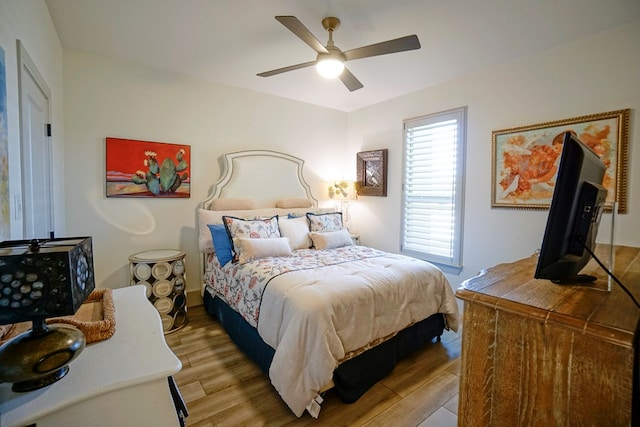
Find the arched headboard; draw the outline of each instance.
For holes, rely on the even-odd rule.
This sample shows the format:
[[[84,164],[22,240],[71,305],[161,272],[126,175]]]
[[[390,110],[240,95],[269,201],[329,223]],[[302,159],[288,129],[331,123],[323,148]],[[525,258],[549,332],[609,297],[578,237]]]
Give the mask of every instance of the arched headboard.
[[[285,198],[305,198],[311,201],[313,206],[317,206],[318,202],[311,193],[310,187],[304,178],[303,173],[304,160],[287,154],[268,150],[248,150],[225,154],[220,158],[221,168],[221,178],[212,188],[210,195],[202,203],[202,209],[211,209],[211,204],[213,200],[221,198],[237,198],[250,199],[254,201],[256,208],[274,207],[277,200]]]

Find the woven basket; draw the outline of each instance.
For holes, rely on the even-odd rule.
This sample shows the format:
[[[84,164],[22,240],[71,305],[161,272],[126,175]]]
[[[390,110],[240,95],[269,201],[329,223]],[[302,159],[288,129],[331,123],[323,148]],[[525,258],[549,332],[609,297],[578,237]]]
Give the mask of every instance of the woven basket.
[[[79,329],[85,335],[86,343],[88,344],[110,338],[115,332],[116,327],[115,318],[115,309],[113,301],[111,289],[98,289],[91,292],[87,298],[74,315],[47,319],[46,324],[69,324]],[[0,344],[25,331],[29,330],[32,326],[32,322],[23,322],[18,324],[0,325]]]

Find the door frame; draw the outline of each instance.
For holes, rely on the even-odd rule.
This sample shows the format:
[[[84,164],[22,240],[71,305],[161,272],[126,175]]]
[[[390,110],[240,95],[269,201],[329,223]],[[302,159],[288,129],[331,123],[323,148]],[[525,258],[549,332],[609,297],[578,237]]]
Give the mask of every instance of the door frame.
[[[31,78],[45,96],[47,103],[47,124],[51,124],[51,110],[52,106],[51,97],[51,90],[44,79],[31,58],[22,42],[16,39],[18,70],[18,92],[19,110],[21,173],[21,186],[22,200],[21,204],[22,218],[22,231],[23,237],[27,234],[28,224],[24,206],[27,190],[25,184],[25,177],[32,172],[27,167],[25,150],[27,134],[25,119],[23,112],[24,103],[23,80],[26,78]],[[46,146],[44,154],[46,156],[45,165],[48,169],[45,173],[51,178],[47,180],[48,203],[49,219],[52,234],[55,230],[55,222],[53,181],[52,146],[52,134],[50,133],[44,135],[50,140]],[[49,237],[47,236],[34,236],[37,237]]]

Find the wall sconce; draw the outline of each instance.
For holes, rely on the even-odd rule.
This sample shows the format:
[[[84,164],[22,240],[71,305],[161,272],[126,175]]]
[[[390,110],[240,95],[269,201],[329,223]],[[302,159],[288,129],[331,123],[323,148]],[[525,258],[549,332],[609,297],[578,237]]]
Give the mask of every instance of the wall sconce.
[[[328,188],[329,198],[340,202],[340,210],[343,215],[343,221],[346,229],[350,219],[349,210],[349,204],[353,201],[357,199],[357,191],[354,181],[342,180],[336,180]]]
[[[0,381],[13,383],[12,390],[16,392],[32,391],[49,385],[63,378],[69,370],[68,364],[80,354],[86,345],[85,337],[81,331],[69,325],[46,325],[45,318],[73,315],[95,287],[91,236],[50,239],[10,241],[0,242],[0,324],[5,324],[32,321],[32,329],[12,338],[0,347]]]

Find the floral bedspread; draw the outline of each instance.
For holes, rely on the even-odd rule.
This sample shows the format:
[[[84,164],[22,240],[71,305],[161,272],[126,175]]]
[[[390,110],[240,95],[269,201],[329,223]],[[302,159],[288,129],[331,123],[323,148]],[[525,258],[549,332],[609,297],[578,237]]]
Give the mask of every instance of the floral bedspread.
[[[441,270],[429,263],[410,257],[382,252],[368,247],[350,246],[342,248],[325,250],[297,250],[292,257],[269,258],[253,261],[244,265],[229,263],[221,268],[208,267],[206,274],[209,290],[215,292],[257,329],[264,342],[276,350],[268,372],[271,383],[296,416],[301,416],[305,409],[312,407],[315,396],[329,383],[336,367],[349,356],[435,313],[444,313],[447,328],[457,331],[458,325],[458,307],[451,287]],[[209,257],[210,263],[218,263],[214,255]]]
[[[289,257],[273,257],[265,258],[244,264],[230,262],[221,267],[215,255],[210,253],[207,258],[209,268],[205,269],[204,279],[207,286],[213,289],[215,293],[240,314],[248,323],[257,328],[259,319],[262,296],[266,287],[272,279],[287,272],[312,269],[380,256],[385,253],[372,248],[353,245],[335,249],[325,250],[305,249],[294,251],[294,255]]]

